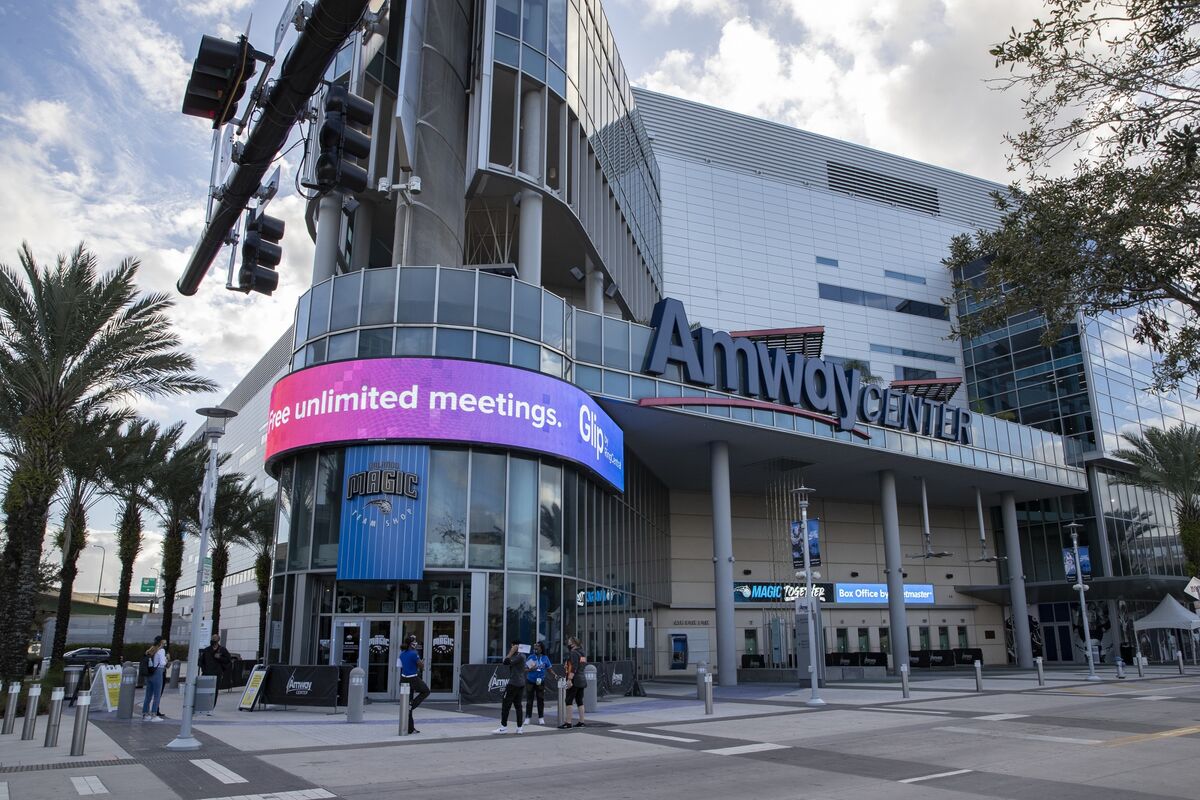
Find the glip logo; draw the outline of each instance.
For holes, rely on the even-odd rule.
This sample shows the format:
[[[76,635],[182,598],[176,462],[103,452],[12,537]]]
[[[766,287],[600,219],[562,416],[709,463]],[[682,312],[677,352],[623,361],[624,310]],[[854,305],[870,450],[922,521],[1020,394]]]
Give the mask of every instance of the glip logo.
[[[579,414],[579,433],[582,439],[592,447],[598,461],[608,446],[608,439],[599,426],[597,413],[586,405],[582,405]]]

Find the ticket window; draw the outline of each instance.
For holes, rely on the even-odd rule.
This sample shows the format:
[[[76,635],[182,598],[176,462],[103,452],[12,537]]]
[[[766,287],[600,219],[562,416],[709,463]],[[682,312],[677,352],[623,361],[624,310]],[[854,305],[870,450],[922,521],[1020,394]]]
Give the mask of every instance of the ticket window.
[[[746,629],[744,632],[744,652],[748,655],[755,655],[759,654],[758,643],[758,631],[754,629]]]
[[[871,652],[870,643],[869,628],[861,627],[857,629],[858,652]]]
[[[962,625],[957,626],[957,633],[958,647],[964,649],[969,648],[968,626]]]
[[[890,629],[887,627],[881,627],[879,635],[880,651],[887,653],[891,653],[890,634]]]
[[[943,650],[947,650],[951,648],[949,626],[939,626],[938,630],[939,642],[939,649]]]
[[[931,646],[930,627],[926,626],[918,626],[918,634],[919,650],[928,650],[932,649]]]
[[[845,653],[849,652],[849,639],[848,628],[836,628],[836,652],[841,653]]]

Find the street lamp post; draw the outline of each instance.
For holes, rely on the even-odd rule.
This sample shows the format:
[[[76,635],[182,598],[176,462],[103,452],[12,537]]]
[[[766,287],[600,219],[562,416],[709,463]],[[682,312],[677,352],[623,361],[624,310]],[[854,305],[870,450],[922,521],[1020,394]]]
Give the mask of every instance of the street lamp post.
[[[205,418],[204,434],[209,448],[208,461],[201,493],[200,506],[200,534],[188,656],[188,671],[179,733],[165,748],[175,750],[193,750],[201,748],[201,743],[192,734],[192,720],[194,709],[196,684],[199,675],[198,662],[200,646],[201,626],[204,604],[204,564],[216,498],[218,475],[218,459],[217,442],[224,433],[227,420],[238,415],[235,411],[218,407],[200,408],[197,413]]]
[[[817,707],[826,705],[819,692],[819,672],[817,648],[818,644],[816,628],[810,548],[808,536],[808,515],[809,495],[812,490],[802,485],[791,492],[797,497],[801,515],[800,530],[802,541],[805,587],[810,663],[809,667],[811,694],[806,706]]]
[[[102,550],[102,560],[96,596],[96,602],[99,602],[102,586],[103,574],[106,555],[106,549],[101,544],[92,544],[89,546],[98,548]]]
[[[1096,674],[1090,632],[1090,626],[1085,596],[1088,587],[1084,583],[1083,570],[1080,558],[1078,540],[1078,531],[1082,526],[1076,522],[1072,522],[1064,526],[1070,531],[1077,582],[1071,587],[1078,591],[1084,638],[1089,674],[1087,680],[1092,681],[1099,681],[1100,677]]]

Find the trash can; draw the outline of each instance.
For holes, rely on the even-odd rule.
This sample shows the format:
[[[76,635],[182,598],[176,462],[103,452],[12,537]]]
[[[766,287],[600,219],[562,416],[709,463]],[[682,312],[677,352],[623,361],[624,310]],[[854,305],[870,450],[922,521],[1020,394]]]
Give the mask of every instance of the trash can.
[[[217,676],[202,676],[197,677],[194,699],[194,714],[211,714],[215,706],[217,687]]]
[[[81,683],[84,667],[80,665],[65,666],[64,673],[64,696],[73,706]]]

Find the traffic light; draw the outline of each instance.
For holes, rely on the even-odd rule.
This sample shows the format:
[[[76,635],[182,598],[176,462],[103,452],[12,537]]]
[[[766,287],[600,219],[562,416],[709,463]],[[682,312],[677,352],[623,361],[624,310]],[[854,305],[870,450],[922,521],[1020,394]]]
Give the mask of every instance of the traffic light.
[[[252,291],[269,295],[278,287],[279,277],[276,268],[281,261],[282,251],[279,243],[284,233],[285,223],[281,220],[267,215],[261,211],[248,210],[245,233],[242,245],[242,264],[239,270],[236,289],[246,293]]]
[[[212,119],[214,129],[218,129],[236,114],[238,102],[245,92],[246,84],[256,71],[255,52],[244,36],[233,42],[206,35],[202,39],[185,92],[182,109],[183,114]]]
[[[326,95],[324,120],[318,135],[320,152],[315,168],[316,188],[323,192],[339,189],[351,192],[363,192],[369,184],[367,170],[350,161],[348,157],[359,159],[368,157],[371,151],[371,136],[351,126],[363,127],[369,131],[374,117],[374,104],[366,99],[350,93],[346,86],[336,85],[330,87]]]

